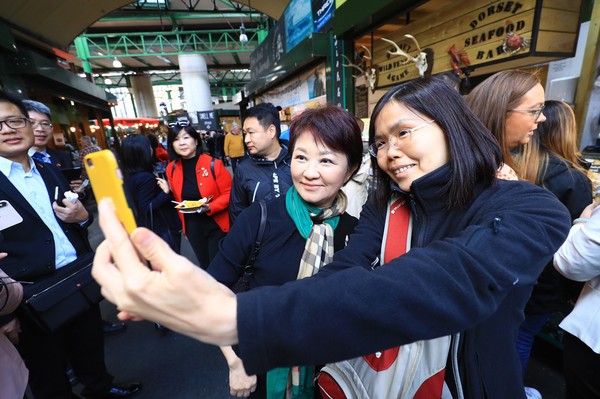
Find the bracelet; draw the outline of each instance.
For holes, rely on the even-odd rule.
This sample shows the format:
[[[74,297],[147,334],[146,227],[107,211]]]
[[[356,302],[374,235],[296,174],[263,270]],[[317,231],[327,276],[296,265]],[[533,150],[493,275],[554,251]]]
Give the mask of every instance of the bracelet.
[[[577,219],[573,220],[573,225],[580,223],[585,223],[589,221],[589,220],[590,219],[581,217],[579,218],[575,218]]]

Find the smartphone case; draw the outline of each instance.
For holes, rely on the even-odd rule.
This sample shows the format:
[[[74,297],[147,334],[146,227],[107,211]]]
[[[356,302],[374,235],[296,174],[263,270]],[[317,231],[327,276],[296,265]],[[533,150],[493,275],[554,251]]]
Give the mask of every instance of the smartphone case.
[[[0,231],[13,226],[22,222],[24,220],[21,216],[7,200],[0,200]]]
[[[103,198],[111,198],[115,207],[116,214],[128,233],[132,233],[136,226],[134,215],[127,202],[123,187],[123,178],[113,153],[109,150],[101,150],[87,155],[84,159],[84,165],[88,175],[95,197],[99,201]]]

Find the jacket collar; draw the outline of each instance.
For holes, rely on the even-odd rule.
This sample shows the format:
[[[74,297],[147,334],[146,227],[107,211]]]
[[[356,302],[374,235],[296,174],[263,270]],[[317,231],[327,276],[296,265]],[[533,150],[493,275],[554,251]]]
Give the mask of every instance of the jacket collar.
[[[290,158],[287,147],[281,143],[281,150],[278,156],[274,161],[269,159],[251,156],[249,157],[258,165],[271,165],[275,164],[278,165],[282,163],[285,163],[289,165],[289,158]]]
[[[417,202],[426,212],[430,211],[434,211],[446,208],[447,200],[447,187],[450,177],[450,165],[446,164],[418,179],[412,183],[410,192],[405,192],[394,182],[390,183],[392,191],[409,198],[411,203]]]

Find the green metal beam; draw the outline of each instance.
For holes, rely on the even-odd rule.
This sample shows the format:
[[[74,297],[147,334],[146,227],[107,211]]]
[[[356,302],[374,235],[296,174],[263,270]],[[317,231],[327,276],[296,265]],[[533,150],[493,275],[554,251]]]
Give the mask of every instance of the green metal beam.
[[[208,72],[208,81],[212,88],[215,85],[221,86],[225,84],[240,89],[251,81],[251,77],[250,70],[246,69],[213,69]],[[155,72],[147,74],[151,79],[153,85],[181,85],[180,71],[166,71],[164,72]],[[119,75],[115,76],[105,75],[95,75],[96,84],[103,87],[128,87],[129,84],[128,75]],[[109,78],[114,82],[110,85],[105,85],[104,79]]]
[[[246,13],[221,11],[217,12],[209,11],[204,11],[190,12],[182,10],[174,10],[157,12],[153,10],[143,11],[132,10],[130,11],[119,11],[111,13],[109,16],[102,17],[98,22],[117,22],[140,21],[151,21],[166,17],[175,17],[179,20],[217,19],[232,20],[237,20],[240,18],[248,18],[255,20],[261,21],[266,18],[263,14],[257,13]]]
[[[169,32],[154,32],[111,34],[82,34],[78,38],[86,44],[89,52],[86,60],[101,59],[109,59],[125,57],[174,56],[181,54],[216,54],[246,52],[254,51],[258,43],[258,29],[247,29],[248,43],[242,44],[239,40],[239,29],[205,31],[184,31],[180,30]]]

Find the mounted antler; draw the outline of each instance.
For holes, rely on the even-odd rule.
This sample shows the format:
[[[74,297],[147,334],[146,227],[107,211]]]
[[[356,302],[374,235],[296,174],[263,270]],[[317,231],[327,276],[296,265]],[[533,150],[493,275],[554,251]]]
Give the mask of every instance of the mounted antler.
[[[347,56],[343,55],[343,58],[349,63],[343,63],[342,66],[347,67],[351,67],[355,68],[360,71],[360,75],[351,75],[355,78],[360,76],[364,76],[367,81],[372,92],[374,92],[377,80],[377,68],[373,65],[364,69],[358,65],[353,63]],[[367,51],[368,55],[363,55],[362,58],[370,60],[372,59],[370,50],[366,46],[361,46]]]
[[[358,75],[351,75],[355,78],[360,77],[358,76],[365,75],[366,73],[366,71],[358,65],[353,63],[352,62],[346,55],[342,55],[345,60],[347,60],[348,63],[343,63],[342,66],[347,67],[352,67],[357,69],[361,73]]]
[[[363,55],[362,57],[369,60],[372,60],[370,49],[363,45],[359,46],[361,47],[366,51],[368,55]]]
[[[403,64],[414,63],[419,72],[420,76],[423,77],[428,67],[427,58],[427,52],[422,51],[415,37],[407,33],[404,37],[413,41],[419,54],[415,58],[400,48],[394,41],[383,38],[380,39],[391,44],[395,47],[395,51],[388,51],[388,54],[393,55],[398,55],[407,59],[401,62]]]

